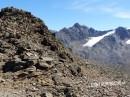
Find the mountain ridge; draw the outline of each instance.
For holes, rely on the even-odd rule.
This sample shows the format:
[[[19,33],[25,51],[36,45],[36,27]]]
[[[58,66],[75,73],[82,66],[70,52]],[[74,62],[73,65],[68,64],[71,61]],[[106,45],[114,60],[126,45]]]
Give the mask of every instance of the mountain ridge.
[[[99,31],[98,31],[92,28],[92,31],[90,26],[90,28],[87,27],[87,30],[82,30],[81,32],[77,30],[74,29],[78,29],[74,27],[75,23],[72,27],[70,27],[64,31],[60,30],[58,33],[54,33],[56,34],[55,36],[67,47],[72,49],[73,53],[78,55],[85,59],[94,61],[97,63],[101,64],[105,64],[109,66],[110,64],[113,65],[113,66],[118,64],[123,65],[128,65],[124,68],[129,68],[129,62],[130,64],[129,57],[129,52],[130,52],[128,48],[130,47],[128,41],[129,43],[130,37],[130,33],[129,29],[128,29],[124,27],[120,27],[113,29],[115,31],[111,33],[111,31],[113,30]],[[79,37],[83,35],[80,33],[86,33],[82,36],[84,37],[79,38],[76,40],[73,39],[73,37]],[[78,24],[78,26],[82,28],[82,25]],[[75,33],[79,33],[78,35],[76,34],[75,36]],[[68,35],[64,33],[69,33]],[[73,29],[73,30],[70,29],[74,28]],[[111,34],[109,35],[110,32]],[[73,34],[70,34],[71,33]],[[60,37],[61,36],[63,37]]]

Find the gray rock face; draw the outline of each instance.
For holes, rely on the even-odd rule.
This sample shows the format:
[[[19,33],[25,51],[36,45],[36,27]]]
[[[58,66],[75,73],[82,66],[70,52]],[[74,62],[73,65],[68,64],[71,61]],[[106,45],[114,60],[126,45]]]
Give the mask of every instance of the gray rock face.
[[[107,64],[107,65],[116,67],[116,65],[121,65],[119,66],[123,69],[128,69],[130,61],[130,45],[125,43],[127,42],[126,41],[130,39],[130,30],[127,29],[122,27],[117,27],[119,28],[115,29],[115,33],[107,36],[102,39],[97,43],[94,46],[90,47],[83,47],[83,43],[84,44],[89,41],[91,37],[96,37],[101,36],[108,33],[113,30],[103,31],[98,31],[92,28],[89,28],[85,26],[80,25],[76,23],[77,24],[73,24],[75,25],[71,27],[67,29],[68,28],[65,28],[56,33],[55,34],[55,35],[63,44],[69,48],[71,48],[74,53],[77,54],[82,57],[86,59],[90,60],[99,64]]]

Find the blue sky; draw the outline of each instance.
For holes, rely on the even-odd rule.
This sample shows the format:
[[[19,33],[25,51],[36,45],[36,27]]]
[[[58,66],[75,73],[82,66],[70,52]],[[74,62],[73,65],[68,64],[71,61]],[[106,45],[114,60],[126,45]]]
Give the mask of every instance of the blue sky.
[[[49,29],[58,30],[64,27],[68,27],[73,25],[73,24],[77,22],[81,24],[86,25],[89,27],[92,27],[99,30],[111,29],[115,28],[119,26],[123,26],[129,28],[130,28],[130,8],[129,3],[130,5],[130,0],[0,0],[0,8],[3,8],[9,6],[13,6],[17,8],[23,9],[31,12],[36,16],[41,18],[46,24],[49,28]]]

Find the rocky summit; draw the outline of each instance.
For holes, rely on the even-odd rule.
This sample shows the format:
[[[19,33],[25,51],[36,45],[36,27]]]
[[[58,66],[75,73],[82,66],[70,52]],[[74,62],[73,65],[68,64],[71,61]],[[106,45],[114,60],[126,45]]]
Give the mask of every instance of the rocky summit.
[[[108,69],[104,69],[101,67],[87,63],[85,61],[78,58],[73,55],[70,50],[65,48],[49,31],[47,27],[41,19],[37,18],[28,12],[11,7],[1,9],[0,14],[0,97],[126,97],[130,95],[130,89],[127,77],[123,74],[119,72],[112,70]]]

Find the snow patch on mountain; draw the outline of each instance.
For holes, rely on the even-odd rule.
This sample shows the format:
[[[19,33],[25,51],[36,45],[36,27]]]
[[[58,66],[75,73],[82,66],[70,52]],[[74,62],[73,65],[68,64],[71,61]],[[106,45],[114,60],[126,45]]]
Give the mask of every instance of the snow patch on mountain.
[[[99,42],[105,37],[111,35],[115,33],[115,30],[113,30],[101,36],[95,37],[90,37],[90,38],[87,43],[83,44],[83,47],[92,47]]]
[[[126,44],[130,44],[130,39],[126,41]]]

